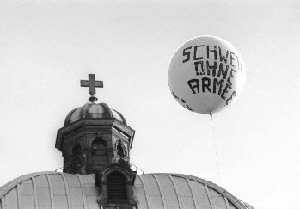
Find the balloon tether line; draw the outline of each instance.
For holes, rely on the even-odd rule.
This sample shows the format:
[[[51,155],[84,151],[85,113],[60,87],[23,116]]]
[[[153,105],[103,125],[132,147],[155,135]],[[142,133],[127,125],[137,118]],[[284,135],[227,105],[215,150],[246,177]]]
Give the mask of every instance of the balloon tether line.
[[[214,130],[213,121],[212,112],[210,112],[211,120],[211,124],[212,134],[215,150],[216,160],[217,170],[218,176],[218,180],[219,182],[217,183],[221,184],[220,175],[219,162],[218,151],[215,137]]]

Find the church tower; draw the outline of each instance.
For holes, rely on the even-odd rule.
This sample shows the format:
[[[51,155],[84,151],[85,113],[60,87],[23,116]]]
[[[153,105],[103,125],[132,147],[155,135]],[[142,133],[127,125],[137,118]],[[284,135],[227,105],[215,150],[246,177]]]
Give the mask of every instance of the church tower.
[[[218,185],[195,176],[170,173],[151,173],[139,175],[131,169],[130,156],[135,131],[129,126],[122,114],[111,108],[105,103],[98,103],[95,94],[95,88],[103,87],[103,82],[95,80],[95,75],[89,75],[89,80],[81,80],[81,86],[89,88],[90,100],[81,107],[71,110],[66,116],[63,127],[58,130],[55,147],[61,152],[64,159],[64,172],[50,171],[44,171],[23,175],[0,187],[0,209],[129,209],[164,209],[168,208],[179,209],[252,209],[254,208],[241,201]]]
[[[89,74],[89,80],[81,80],[81,87],[89,87],[89,93],[90,95],[89,102],[78,108],[71,110],[65,119],[64,124],[58,131],[55,147],[62,152],[64,160],[64,172],[71,174],[95,174],[95,184],[99,188],[101,195],[100,204],[123,204],[124,209],[126,205],[130,206],[135,204],[132,195],[132,189],[136,176],[136,171],[131,170],[130,157],[130,153],[135,132],[131,127],[126,124],[126,121],[122,114],[111,108],[105,103],[96,103],[97,99],[95,96],[95,87],[102,88],[104,82],[95,80],[95,74]]]

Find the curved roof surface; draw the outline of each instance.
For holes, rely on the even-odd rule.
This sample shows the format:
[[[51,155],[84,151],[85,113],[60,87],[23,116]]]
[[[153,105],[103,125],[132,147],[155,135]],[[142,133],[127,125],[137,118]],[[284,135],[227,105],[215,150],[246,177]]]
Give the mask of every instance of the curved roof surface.
[[[97,202],[97,192],[95,186],[95,182],[94,175],[74,175],[63,173],[48,171],[50,172],[42,172],[21,176],[0,188],[0,209],[63,209],[98,209],[100,208]],[[173,174],[146,174],[137,176],[134,186],[133,191],[136,198],[139,209],[162,209],[164,208],[173,209],[247,209],[248,207],[235,197],[222,188],[212,183],[196,177],[192,176]]]
[[[64,123],[65,126],[84,118],[100,118],[107,119],[112,118],[116,119],[126,125],[126,120],[123,115],[114,109],[108,107],[106,103],[101,103],[89,102],[81,107],[75,108],[70,111],[66,117]]]

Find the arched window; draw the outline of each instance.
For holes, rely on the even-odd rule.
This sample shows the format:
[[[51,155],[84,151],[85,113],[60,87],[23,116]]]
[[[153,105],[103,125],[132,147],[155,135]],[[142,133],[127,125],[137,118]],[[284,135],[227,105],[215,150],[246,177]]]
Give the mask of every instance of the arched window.
[[[93,163],[96,164],[100,163],[101,164],[106,163],[108,162],[107,153],[107,142],[105,140],[101,139],[96,139],[92,142],[92,146],[94,149]]]
[[[99,150],[98,151],[106,149],[107,145],[107,142],[103,139],[96,139],[92,142],[92,146],[95,150]]]
[[[118,144],[117,149],[118,150],[117,153],[121,158],[124,158],[125,156],[123,148],[121,144]]]
[[[125,200],[127,199],[126,190],[126,178],[124,175],[117,171],[113,171],[112,173],[107,176],[107,188],[108,200]]]

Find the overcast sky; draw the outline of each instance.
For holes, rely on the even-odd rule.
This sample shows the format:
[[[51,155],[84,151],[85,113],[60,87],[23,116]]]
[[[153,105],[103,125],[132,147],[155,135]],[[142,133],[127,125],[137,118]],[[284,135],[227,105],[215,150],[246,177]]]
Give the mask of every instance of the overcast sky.
[[[178,173],[194,175],[216,183],[234,195],[257,208],[274,209],[291,208],[300,208],[300,144],[299,140],[300,108],[300,70],[299,66],[300,52],[300,1],[186,1],[82,1],[9,1],[1,0],[0,5],[0,128],[0,161],[1,167],[0,186],[22,175],[40,171],[54,170],[63,166],[62,154],[54,148],[57,129],[63,126],[64,118],[71,109],[84,105],[88,100],[88,88],[80,88],[80,79],[87,79],[90,72],[96,74],[96,80],[104,80],[104,89],[97,89],[97,95],[100,101],[121,112],[126,118],[129,125],[136,130],[130,161],[147,173],[158,172]],[[214,133],[218,152],[220,172],[220,181],[218,176],[216,152],[214,147],[210,116],[193,113],[181,107],[174,99],[169,91],[167,79],[169,62],[174,53],[181,44],[193,37],[207,34],[218,36],[232,43],[239,50],[246,64],[247,80],[243,93],[234,105],[213,116]]]

